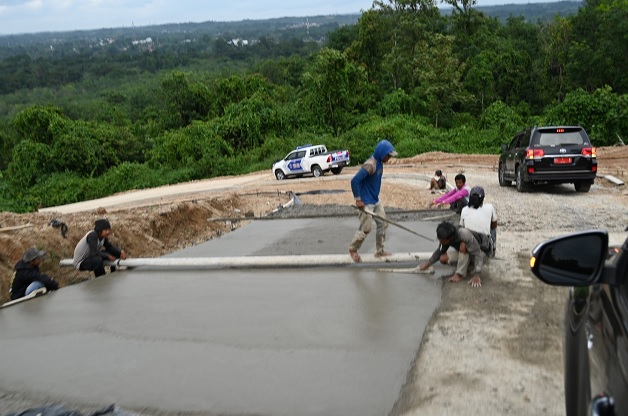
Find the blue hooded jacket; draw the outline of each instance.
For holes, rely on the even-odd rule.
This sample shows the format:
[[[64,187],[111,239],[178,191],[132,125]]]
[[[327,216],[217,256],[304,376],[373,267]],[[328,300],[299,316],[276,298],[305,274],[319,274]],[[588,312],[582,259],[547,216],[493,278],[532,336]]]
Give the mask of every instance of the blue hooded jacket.
[[[361,199],[364,204],[375,204],[379,203],[379,196],[383,171],[383,159],[390,154],[396,154],[393,145],[387,140],[381,140],[377,145],[373,154],[364,164],[360,170],[355,175],[351,181],[351,188],[355,199]]]

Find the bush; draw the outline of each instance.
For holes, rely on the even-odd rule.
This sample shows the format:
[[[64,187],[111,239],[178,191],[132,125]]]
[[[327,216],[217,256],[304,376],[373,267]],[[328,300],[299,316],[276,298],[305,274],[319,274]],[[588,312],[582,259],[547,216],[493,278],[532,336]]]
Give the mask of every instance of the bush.
[[[509,138],[519,131],[526,127],[525,122],[518,112],[513,109],[502,101],[495,101],[488,107],[483,112],[480,119],[480,128],[484,130],[489,130],[494,129],[498,131],[501,131],[504,137]]]
[[[90,188],[88,199],[98,198],[124,191],[134,189],[143,189],[160,186],[168,183],[167,178],[162,170],[153,170],[147,164],[142,164],[125,162],[108,170],[106,173],[99,177],[93,179]]]
[[[23,189],[33,186],[42,175],[53,172],[51,152],[48,145],[34,142],[30,140],[23,140],[13,148],[13,152],[12,159],[8,166],[6,175],[7,181],[15,187]]]
[[[551,107],[544,116],[542,124],[555,125],[579,125],[583,127],[597,146],[607,146],[617,144],[618,136],[624,135],[628,129],[628,95],[616,95],[609,86],[590,93],[580,89],[567,94],[564,101]]]
[[[90,181],[73,172],[63,172],[61,173],[55,173],[48,175],[40,180],[37,184],[29,189],[23,201],[34,209],[40,207],[48,207],[68,204],[78,202],[89,199],[88,192]]]
[[[400,115],[384,119],[374,116],[367,122],[339,137],[344,142],[351,152],[352,160],[359,165],[371,156],[378,142],[382,139],[386,139],[391,142],[401,157],[408,157],[425,151],[440,150],[434,144],[430,145],[425,142],[425,137],[429,136],[434,129],[424,124],[425,119],[410,116]]]
[[[73,134],[62,134],[54,139],[52,147],[52,160],[55,167],[55,172],[62,172],[66,171],[73,172],[85,177],[102,174],[107,169],[100,146],[96,139],[89,135],[85,136]]]

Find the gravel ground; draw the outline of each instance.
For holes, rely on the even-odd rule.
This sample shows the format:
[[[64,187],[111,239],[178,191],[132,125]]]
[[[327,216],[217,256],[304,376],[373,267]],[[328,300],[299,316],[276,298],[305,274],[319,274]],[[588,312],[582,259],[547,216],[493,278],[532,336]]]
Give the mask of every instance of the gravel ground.
[[[564,415],[562,356],[562,315],[568,289],[545,286],[529,273],[528,259],[534,246],[543,240],[561,234],[595,228],[607,228],[614,243],[624,242],[628,220],[628,198],[620,188],[605,186],[603,178],[598,180],[589,193],[576,193],[571,185],[539,187],[528,193],[518,193],[514,187],[500,187],[494,169],[486,168],[467,171],[467,184],[484,186],[486,193],[486,200],[495,206],[498,218],[497,256],[488,263],[483,274],[483,287],[477,291],[467,285],[445,283],[442,302],[425,336],[393,415],[481,415],[490,414],[527,415]],[[452,274],[449,268],[444,275]]]

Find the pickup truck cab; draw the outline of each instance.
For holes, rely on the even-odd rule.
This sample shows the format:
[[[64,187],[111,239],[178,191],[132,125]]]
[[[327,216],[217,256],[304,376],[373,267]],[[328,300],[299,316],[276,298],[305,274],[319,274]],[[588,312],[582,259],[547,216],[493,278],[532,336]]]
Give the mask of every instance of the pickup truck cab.
[[[328,151],[325,145],[308,145],[299,146],[288,154],[285,158],[274,163],[272,167],[272,171],[277,180],[282,180],[290,176],[295,176],[300,177],[306,174],[311,174],[315,177],[320,177],[326,172],[330,171],[334,174],[339,174],[345,166],[350,165],[350,155],[348,150],[344,150]]]

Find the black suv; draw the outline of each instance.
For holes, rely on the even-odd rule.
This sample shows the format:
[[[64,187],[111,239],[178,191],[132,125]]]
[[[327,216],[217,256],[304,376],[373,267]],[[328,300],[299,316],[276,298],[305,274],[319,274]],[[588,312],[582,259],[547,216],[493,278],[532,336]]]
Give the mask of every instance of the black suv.
[[[510,186],[512,181],[516,182],[517,191],[524,192],[528,190],[532,184],[550,184],[573,183],[577,192],[588,192],[596,177],[597,167],[596,151],[584,129],[579,126],[552,126],[548,127],[533,127],[517,133],[509,144],[503,144],[498,167],[499,182],[500,186]]]
[[[531,270],[541,281],[554,286],[572,286],[566,303],[564,321],[564,370],[565,408],[567,416],[611,416],[628,415],[628,239],[619,247],[609,247],[609,236],[605,230],[593,230],[566,235],[541,243],[534,249],[530,263]]]

